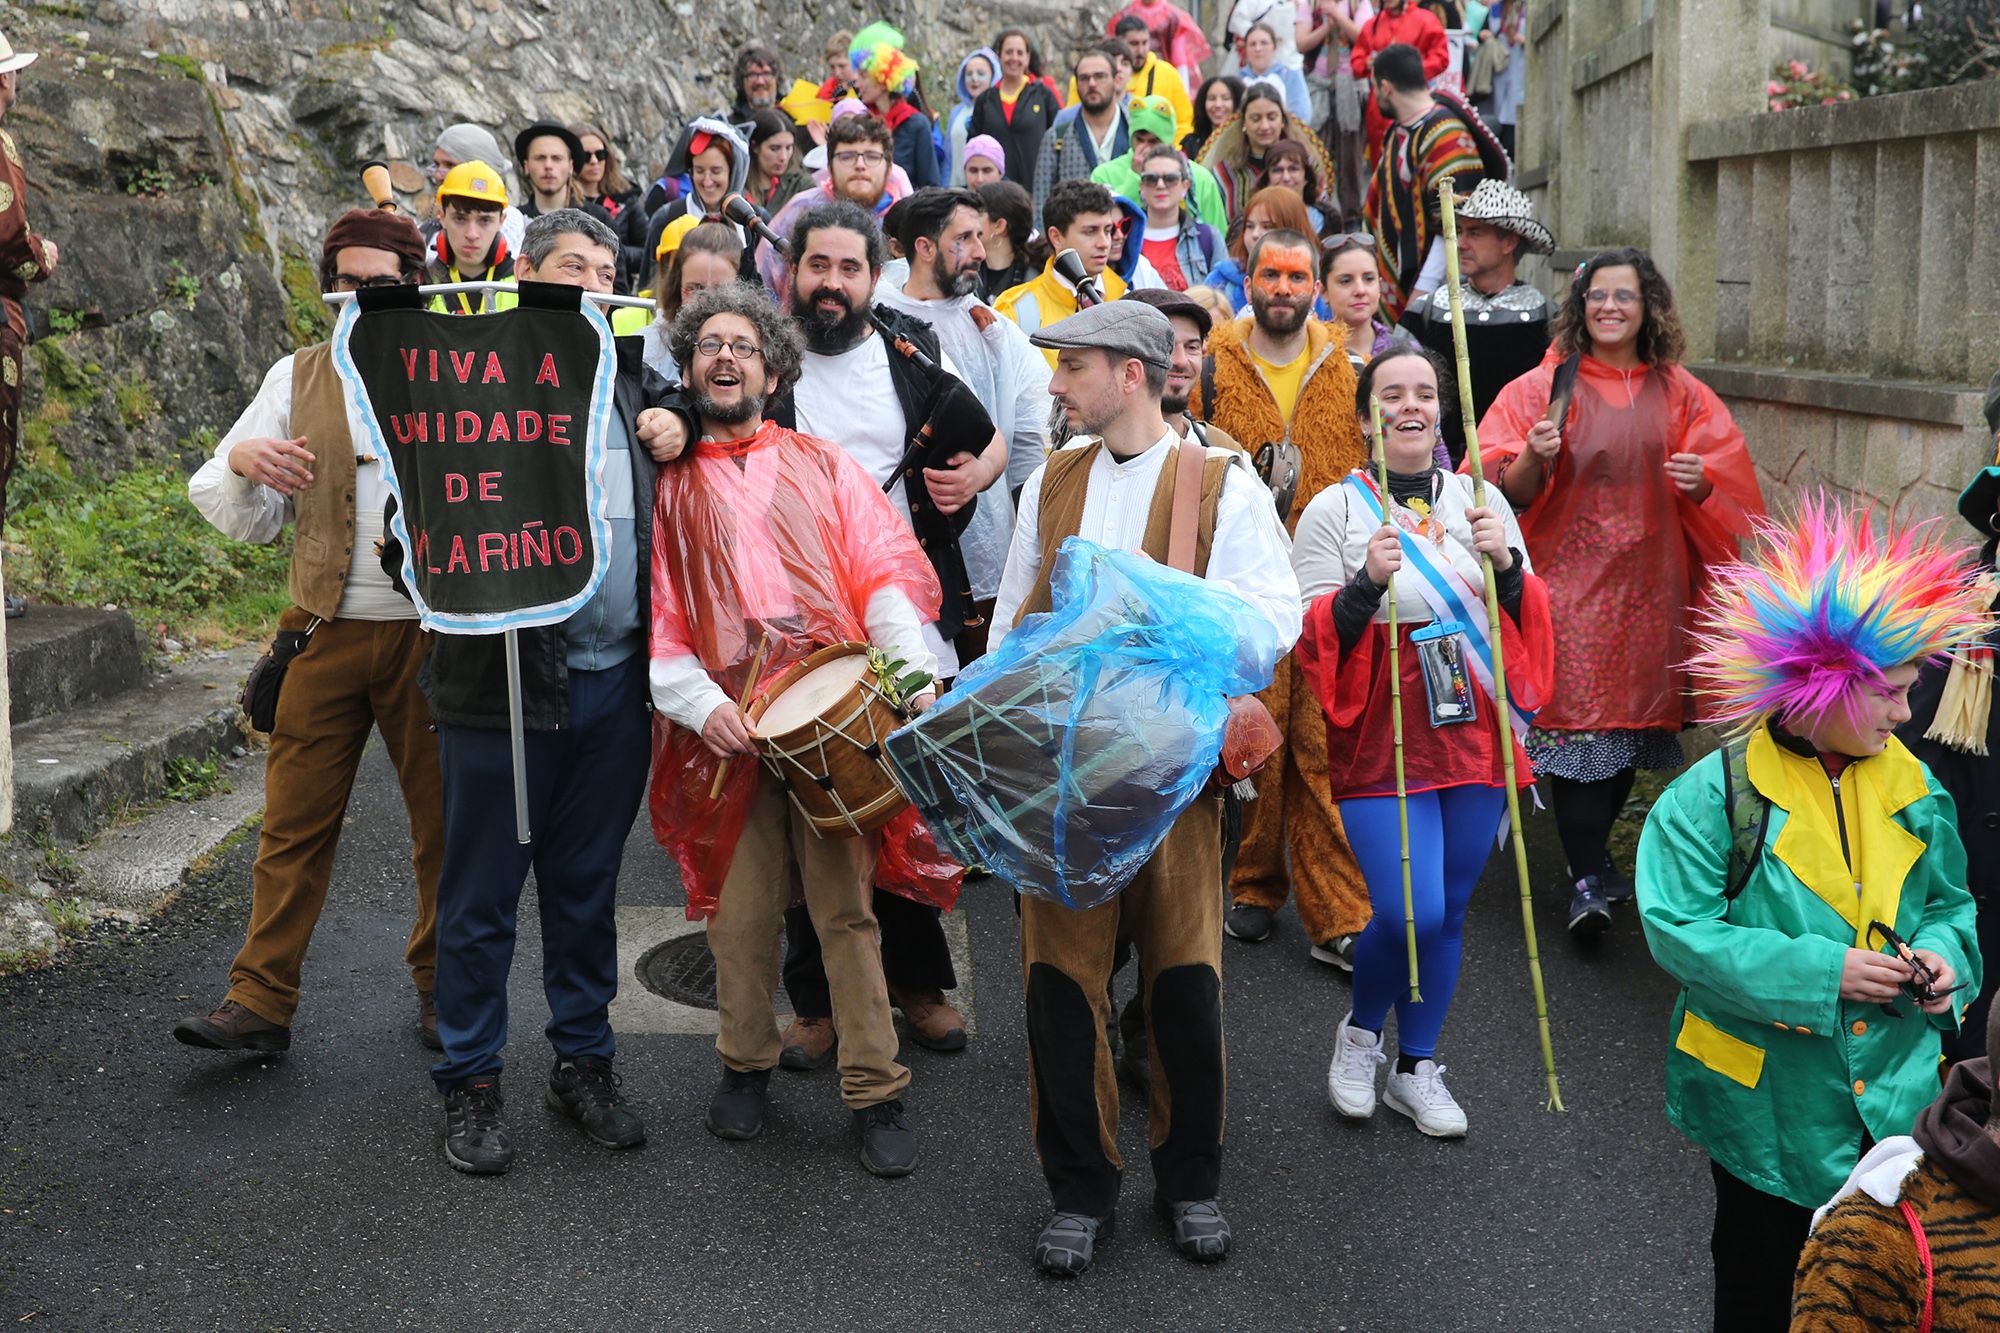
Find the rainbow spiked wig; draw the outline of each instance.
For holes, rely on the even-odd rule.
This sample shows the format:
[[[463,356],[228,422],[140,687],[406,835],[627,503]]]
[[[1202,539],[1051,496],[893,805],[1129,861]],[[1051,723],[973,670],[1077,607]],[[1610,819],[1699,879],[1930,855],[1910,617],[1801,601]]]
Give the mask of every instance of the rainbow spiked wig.
[[[1707,701],[1708,720],[1747,727],[1774,715],[1779,720],[1823,717],[1835,710],[1857,717],[1864,691],[1884,688],[1886,671],[1903,664],[1931,659],[1981,642],[1990,626],[1990,590],[1980,585],[1971,550],[1947,546],[1933,521],[1899,526],[1892,517],[1878,527],[1868,509],[1848,510],[1823,498],[1803,503],[1794,526],[1763,522],[1750,560],[1718,569],[1695,638],[1697,652],[1688,665]]]
[[[857,75],[869,79],[894,92],[906,93],[914,82],[919,67],[917,61],[898,46],[881,42],[872,46],[851,51],[850,58]]]

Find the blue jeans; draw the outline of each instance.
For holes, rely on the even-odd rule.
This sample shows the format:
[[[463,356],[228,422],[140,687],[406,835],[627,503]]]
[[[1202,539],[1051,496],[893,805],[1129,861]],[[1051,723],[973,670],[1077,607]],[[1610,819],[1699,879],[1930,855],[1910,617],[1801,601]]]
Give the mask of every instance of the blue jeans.
[[[1373,915],[1355,944],[1353,1023],[1379,1033],[1393,1005],[1398,1015],[1398,1052],[1413,1058],[1432,1058],[1461,970],[1463,920],[1470,897],[1491,851],[1506,796],[1503,789],[1465,784],[1408,796],[1412,904],[1417,928],[1418,980],[1423,1004],[1410,1003],[1397,799],[1392,795],[1340,801],[1341,821],[1367,884]]]
[[[436,1005],[444,1056],[430,1071],[439,1091],[447,1092],[471,1077],[501,1072],[508,1032],[507,985],[514,951],[518,901],[530,867],[537,878],[544,958],[543,985],[551,1014],[545,1031],[559,1059],[615,1055],[607,1008],[617,989],[615,893],[624,848],[645,791],[651,756],[644,653],[605,670],[569,672],[570,727],[526,733],[526,773],[532,842],[517,843],[509,736],[505,729],[439,726],[445,845],[440,879]]]

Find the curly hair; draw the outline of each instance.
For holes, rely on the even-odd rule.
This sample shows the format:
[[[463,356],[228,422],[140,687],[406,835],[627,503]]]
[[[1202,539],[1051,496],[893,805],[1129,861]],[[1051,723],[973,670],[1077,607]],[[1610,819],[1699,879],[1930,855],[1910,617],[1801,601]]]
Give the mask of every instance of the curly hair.
[[[1592,347],[1584,299],[1597,272],[1608,267],[1630,267],[1638,274],[1644,312],[1636,346],[1640,360],[1650,366],[1679,365],[1685,353],[1686,341],[1671,287],[1647,251],[1635,248],[1619,248],[1598,253],[1579,269],[1562,300],[1551,335],[1554,347],[1562,357],[1589,353]]]
[[[761,347],[767,379],[766,400],[786,392],[797,380],[802,364],[804,342],[793,321],[777,310],[762,285],[735,282],[698,293],[682,305],[669,331],[669,346],[676,363],[691,370],[695,347],[705,323],[718,315],[733,314],[751,323]]]

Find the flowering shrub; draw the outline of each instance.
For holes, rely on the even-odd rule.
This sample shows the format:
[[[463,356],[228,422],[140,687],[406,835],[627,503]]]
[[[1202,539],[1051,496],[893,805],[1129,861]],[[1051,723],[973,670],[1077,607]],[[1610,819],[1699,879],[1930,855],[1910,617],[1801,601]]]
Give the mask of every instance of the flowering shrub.
[[[1813,70],[1801,61],[1791,60],[1777,63],[1766,86],[1768,110],[1777,111],[1799,107],[1831,104],[1853,100],[1853,89],[1822,71]]]
[[[2000,76],[2000,13],[1991,0],[1927,0],[1914,17],[1906,17],[1889,28],[1871,28],[1858,21],[1850,24],[1854,86],[1865,96],[1942,86]]]

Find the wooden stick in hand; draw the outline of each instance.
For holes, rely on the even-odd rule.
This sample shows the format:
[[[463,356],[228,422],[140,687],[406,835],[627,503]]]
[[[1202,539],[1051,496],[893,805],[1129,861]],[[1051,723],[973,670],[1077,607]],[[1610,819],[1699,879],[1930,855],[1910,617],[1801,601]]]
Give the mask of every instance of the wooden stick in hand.
[[[761,638],[751,660],[750,667],[737,703],[739,714],[745,709],[756,688],[770,640],[766,635]],[[711,801],[718,800],[731,765],[732,757],[724,757],[718,766],[709,795]]]

